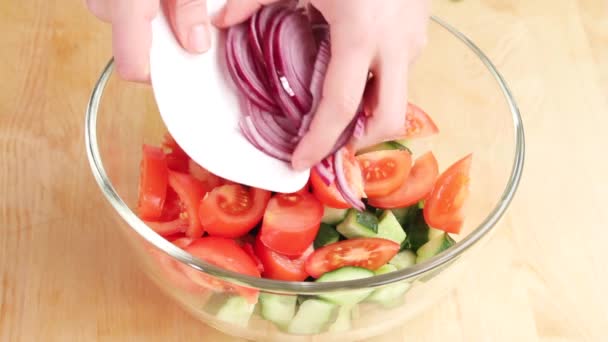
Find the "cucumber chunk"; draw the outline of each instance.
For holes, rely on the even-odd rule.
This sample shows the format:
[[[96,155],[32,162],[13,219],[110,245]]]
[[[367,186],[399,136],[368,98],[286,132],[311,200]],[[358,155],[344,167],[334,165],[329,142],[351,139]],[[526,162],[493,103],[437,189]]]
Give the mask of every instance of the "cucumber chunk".
[[[416,262],[417,255],[412,251],[410,250],[403,250],[394,256],[389,262],[389,264],[393,266],[397,269],[402,269],[413,266]]]
[[[400,244],[406,239],[406,234],[402,227],[399,223],[394,214],[389,210],[387,210],[380,216],[378,226],[378,232],[377,237],[382,238],[388,239]]]
[[[407,236],[402,245],[403,248],[408,249],[416,250],[433,238],[439,235],[436,230],[431,230],[425,221],[423,214],[423,210],[415,206],[414,207],[410,207],[408,215],[404,226],[403,227]]]
[[[324,274],[315,281],[320,282],[327,282],[342,281],[366,278],[374,276],[373,272],[364,268],[347,266]],[[333,303],[344,305],[353,305],[364,300],[374,289],[360,289],[358,290],[351,290],[347,291],[326,293],[319,295],[319,297]]]
[[[403,207],[405,208],[391,209],[391,211],[401,226],[403,227],[408,223],[407,218],[408,220],[408,214],[410,211],[410,207]]]
[[[387,150],[406,150],[410,151],[408,147],[401,144],[397,141],[387,141],[371,146],[372,147],[367,147],[358,151],[357,154],[358,155],[366,153]]]
[[[348,210],[349,209],[338,209],[325,206],[324,209],[324,214],[321,221],[324,223],[331,225],[336,225],[344,220],[347,214]]]
[[[451,238],[449,234],[442,232],[441,235],[435,237],[426,243],[417,250],[417,254],[416,263],[420,263],[442,252],[450,247],[455,244],[455,241]]]
[[[338,232],[347,238],[370,237],[376,236],[378,229],[378,218],[372,213],[365,211],[361,212],[354,209],[350,209],[345,219],[337,227]]]
[[[216,314],[216,318],[222,321],[233,324],[243,327],[247,327],[248,324],[254,310],[256,304],[249,303],[245,298],[238,296],[234,296],[227,299],[224,304],[220,307]]]
[[[328,329],[328,331],[333,332],[340,332],[349,331],[351,328],[352,312],[352,308],[349,306],[341,306],[338,312],[336,319]]]
[[[317,249],[329,244],[339,241],[340,237],[339,233],[335,229],[334,227],[324,223],[321,223],[319,230],[313,244],[314,248]]]
[[[282,295],[267,293],[260,293],[259,298],[261,309],[261,316],[282,328],[287,326],[294,316],[295,316],[297,296]]]
[[[335,305],[326,301],[318,299],[308,299],[300,305],[297,312],[287,327],[287,332],[294,334],[316,334],[322,332],[328,324],[336,307]]]
[[[401,300],[406,292],[410,288],[410,284],[407,282],[398,282],[400,283],[393,284],[374,290],[366,300],[366,301],[373,302],[380,304],[385,307],[394,307],[401,304]],[[395,266],[390,264],[387,264],[382,266],[382,267],[375,271],[375,275],[380,275],[396,271],[399,269]]]

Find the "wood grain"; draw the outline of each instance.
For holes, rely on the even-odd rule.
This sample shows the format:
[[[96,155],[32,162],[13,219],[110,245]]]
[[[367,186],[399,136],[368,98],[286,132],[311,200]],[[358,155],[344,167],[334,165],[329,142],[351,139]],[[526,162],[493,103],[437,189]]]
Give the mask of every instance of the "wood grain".
[[[403,327],[371,341],[605,341],[605,325],[608,320],[608,266],[604,255],[608,232],[608,214],[606,210],[608,163],[604,157],[608,139],[608,2],[597,0],[490,0],[436,1],[433,11],[471,37],[497,64],[512,88],[524,117],[528,146],[525,175],[518,194],[488,248],[493,250],[475,265],[476,269],[446,300]],[[0,340],[5,341],[145,341],[185,340],[235,341],[191,318],[157,290],[129,259],[122,242],[114,240],[111,233],[103,229],[109,218],[95,216],[95,210],[105,204],[89,172],[83,145],[83,113],[91,87],[110,53],[110,29],[90,16],[81,2],[31,0],[0,2],[0,222]]]

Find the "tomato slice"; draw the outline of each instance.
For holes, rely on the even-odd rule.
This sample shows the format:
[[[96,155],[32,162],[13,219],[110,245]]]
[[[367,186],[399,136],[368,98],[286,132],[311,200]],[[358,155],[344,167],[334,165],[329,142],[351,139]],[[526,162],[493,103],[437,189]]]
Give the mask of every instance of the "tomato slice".
[[[328,186],[323,181],[316,170],[312,168],[310,180],[315,197],[325,205],[329,207],[343,209],[349,208],[352,206],[346,202],[336,187],[335,181]],[[366,193],[364,192],[363,177],[359,163],[351,151],[345,149],[344,164],[344,170],[347,181],[351,188],[359,198],[365,197]]]
[[[323,206],[313,195],[306,193],[296,193],[292,194],[277,194],[268,203],[263,219],[262,227],[260,233],[261,240],[266,246],[279,253],[291,256],[297,256],[302,254],[312,243],[319,229],[324,210]]]
[[[295,257],[291,257],[280,254],[265,246],[259,237],[256,240],[254,247],[255,252],[264,266],[264,270],[262,274],[265,278],[288,281],[302,281],[309,277],[305,269],[305,262],[309,255],[313,253],[314,249],[311,244],[302,255]]]
[[[405,134],[404,139],[411,139],[428,137],[438,133],[439,129],[427,113],[419,107],[409,102],[406,113],[406,123]]]
[[[200,220],[206,232],[213,236],[235,238],[245,235],[259,223],[264,215],[264,211],[271,195],[268,191],[255,188],[249,188],[242,185],[233,184],[231,185],[224,185],[216,188],[207,195],[200,204],[199,213]]]
[[[148,249],[157,260],[162,271],[166,278],[164,279],[173,284],[173,285],[189,292],[198,294],[207,292],[206,288],[199,285],[194,282],[182,271],[182,267],[180,263],[165,253],[153,247]],[[183,249],[192,243],[195,240],[188,238],[179,238],[172,241],[172,243],[178,247]]]
[[[368,203],[376,208],[391,209],[400,208],[412,205],[424,199],[430,192],[438,176],[438,164],[432,152],[428,152],[418,158],[414,164],[406,181],[395,191],[386,196],[375,198],[370,198]]]
[[[423,212],[426,223],[431,227],[451,233],[459,233],[463,222],[462,211],[465,201],[469,193],[469,185],[470,179],[469,174],[472,161],[472,154],[470,154],[458,161],[441,174],[435,183],[431,192],[425,202]]]
[[[161,222],[145,221],[147,225],[157,233],[162,236],[168,236],[180,233],[185,232],[189,226],[189,221],[184,218],[179,217],[176,219],[171,221]]]
[[[168,221],[172,221],[180,217],[180,215],[184,210],[183,206],[175,190],[169,186],[167,189],[167,193],[165,201],[160,218],[156,221],[164,222]]]
[[[184,249],[186,251],[196,257],[209,263],[230,271],[255,277],[260,277],[260,273],[255,262],[234,240],[225,238],[215,237],[204,237],[194,241]],[[258,290],[237,285],[219,279],[206,274],[188,266],[182,265],[183,272],[193,281],[197,284],[218,292],[235,292],[246,298],[254,304],[257,300]]]
[[[189,158],[183,150],[169,133],[166,133],[163,140],[162,145],[166,151],[167,149],[166,156],[168,167],[171,170],[179,172],[186,173],[189,171],[189,166],[188,164]]]
[[[264,271],[264,266],[259,257],[257,256],[251,243],[247,242],[242,245],[243,250],[252,258],[256,264],[258,270],[262,275]]]
[[[142,160],[140,164],[139,194],[138,199],[138,213],[141,218],[145,220],[156,220],[161,216],[167,193],[168,175],[167,161],[162,149],[148,145],[143,145],[142,151],[143,153]]]
[[[359,238],[346,240],[327,245],[317,250],[307,259],[305,267],[307,273],[313,277],[318,278],[323,274],[342,267],[349,266],[363,267],[371,270],[375,270],[385,264],[399,252],[400,245],[390,240],[379,238]]]
[[[366,195],[370,198],[386,196],[400,187],[408,177],[412,166],[411,152],[399,150],[386,150],[384,151],[368,152],[357,157],[362,169]]]
[[[185,212],[180,215],[185,217],[189,220],[189,225],[186,231],[186,236],[191,237],[200,237],[204,231],[199,219],[198,212],[199,205],[206,191],[201,183],[196,179],[190,175],[173,171],[169,171],[169,184],[174,191],[176,192],[185,211]]]
[[[218,186],[222,185],[223,181],[220,177],[210,172],[201,166],[191,159],[188,159],[188,169],[190,174],[197,179],[202,183],[204,187],[210,191]]]

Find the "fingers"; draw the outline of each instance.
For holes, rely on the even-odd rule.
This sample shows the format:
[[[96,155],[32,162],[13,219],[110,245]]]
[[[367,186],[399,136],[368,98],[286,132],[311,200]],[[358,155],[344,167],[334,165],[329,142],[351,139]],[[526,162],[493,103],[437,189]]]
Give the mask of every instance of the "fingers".
[[[407,95],[408,63],[406,58],[400,58],[392,61],[385,61],[380,64],[375,74],[375,78],[371,85],[371,88],[366,96],[366,101],[372,116],[366,121],[366,131],[364,137],[357,141],[357,148],[367,147],[380,142],[397,138],[402,135],[405,125],[405,116],[407,105]]]
[[[158,0],[132,0],[128,1],[113,1],[113,7],[112,20],[113,52],[116,64],[116,70],[121,77],[127,80],[145,82],[149,80],[149,53],[151,42],[151,22],[158,10]]]
[[[262,5],[266,5],[277,1],[279,0],[228,0],[225,6],[222,10],[213,20],[214,25],[223,28],[240,23],[246,20],[256,12]]]
[[[211,42],[209,27],[209,22],[205,0],[169,0],[167,4],[168,17],[177,38],[183,48],[192,53],[201,53],[205,52],[209,49]]]
[[[358,109],[365,88],[371,57],[365,54],[366,49],[353,49],[351,39],[342,39],[339,35],[335,35],[332,44],[332,56],[329,63],[323,87],[323,94],[309,131],[303,138],[294,152],[292,164],[295,169],[301,170],[311,167],[326,157],[347,125],[351,122]]]
[[[101,20],[105,22],[110,22],[112,18],[111,2],[107,0],[86,0],[87,6],[91,13]]]

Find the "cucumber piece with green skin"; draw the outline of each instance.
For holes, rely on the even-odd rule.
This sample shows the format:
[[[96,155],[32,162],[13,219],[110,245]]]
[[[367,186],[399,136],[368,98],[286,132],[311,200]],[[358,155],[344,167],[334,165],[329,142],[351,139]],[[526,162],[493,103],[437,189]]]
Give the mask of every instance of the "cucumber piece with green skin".
[[[321,222],[331,225],[336,225],[343,221],[347,215],[348,209],[341,209],[333,208],[326,206],[324,208],[324,214],[322,218]]]
[[[288,325],[295,315],[297,296],[282,295],[267,293],[260,293],[259,298],[261,309],[261,316],[266,319],[276,324],[280,327],[284,327]]]
[[[407,222],[408,224],[408,214],[410,211],[410,207],[405,207],[403,208],[395,209],[391,209],[391,211],[401,226],[404,227]]]
[[[404,281],[394,284],[388,285],[384,287],[376,289],[365,301],[374,302],[380,304],[385,307],[394,307],[400,304],[402,299],[404,295],[410,287],[410,283]],[[375,271],[375,275],[380,275],[388,273],[397,271],[398,269],[395,265],[387,264],[382,266],[382,267]]]
[[[374,276],[373,272],[365,268],[346,266],[324,274],[315,281],[320,282],[330,282],[352,280],[366,278]],[[333,303],[341,305],[354,305],[364,300],[374,289],[360,289],[358,290],[353,290],[337,292],[330,292],[319,295],[319,297]]]
[[[331,325],[328,329],[329,332],[343,332],[351,330],[352,311],[352,307],[346,305],[340,307],[337,314],[336,320]]]
[[[320,299],[309,299],[301,303],[297,311],[297,312],[287,327],[287,332],[294,334],[308,335],[311,334],[317,334],[325,330],[326,327],[329,323],[336,308],[336,305]]]
[[[403,227],[407,236],[402,245],[403,249],[409,249],[416,250],[435,237],[440,236],[443,232],[429,227],[424,218],[423,214],[423,210],[416,205],[415,207],[410,207],[409,213],[404,226]]]
[[[340,239],[340,235],[333,226],[323,223],[321,223],[319,230],[315,239],[313,243],[314,249],[317,249],[332,243],[338,242]]]
[[[406,234],[402,227],[399,223],[394,214],[389,210],[383,212],[379,219],[377,237],[386,239],[391,240],[399,244],[401,244],[406,238]]]
[[[456,243],[455,242],[448,233],[442,232],[442,234],[433,238],[418,249],[416,253],[417,254],[416,263],[421,263],[444,251]]]
[[[376,236],[378,229],[378,218],[372,213],[365,211],[362,212],[354,209],[350,209],[347,214],[346,218],[336,227],[338,232],[347,238],[372,237]]]
[[[406,150],[410,151],[408,147],[401,144],[397,141],[387,141],[359,150],[356,155],[372,152],[388,150]]]
[[[413,266],[415,263],[416,265],[416,260],[417,256],[416,255],[413,251],[409,250],[403,250],[394,256],[389,262],[389,264],[393,266],[397,269],[402,269]]]
[[[243,327],[247,327],[251,316],[252,316],[255,306],[256,305],[249,302],[248,300],[240,296],[234,296],[227,299],[224,304],[220,307],[216,314],[216,318],[222,321],[233,324]]]

